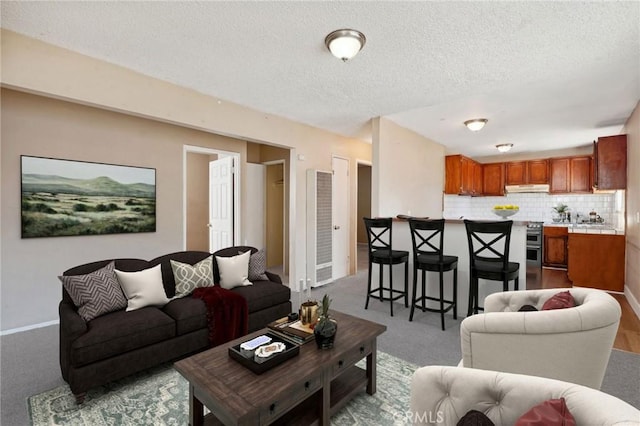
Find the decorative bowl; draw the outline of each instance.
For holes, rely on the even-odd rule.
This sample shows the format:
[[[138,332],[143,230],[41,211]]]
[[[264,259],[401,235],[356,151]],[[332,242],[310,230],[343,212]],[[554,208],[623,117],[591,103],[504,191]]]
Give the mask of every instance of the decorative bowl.
[[[493,213],[505,219],[516,214],[520,210],[516,209],[495,209],[494,208]]]

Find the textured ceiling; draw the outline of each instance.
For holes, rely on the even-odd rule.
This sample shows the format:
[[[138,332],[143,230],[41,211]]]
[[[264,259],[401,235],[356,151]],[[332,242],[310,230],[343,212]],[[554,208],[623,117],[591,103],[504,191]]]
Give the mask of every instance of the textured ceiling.
[[[513,142],[513,153],[583,146],[600,136],[618,133],[640,98],[640,2],[267,2],[113,2],[21,2],[1,1],[1,27],[226,100],[342,134],[370,140],[370,118],[382,116],[446,146],[449,152],[478,156],[496,155],[495,144]],[[329,54],[323,43],[326,33],[345,27],[361,30],[367,37],[366,47],[351,62],[343,63]],[[490,119],[483,131],[472,134],[461,122],[478,116]]]

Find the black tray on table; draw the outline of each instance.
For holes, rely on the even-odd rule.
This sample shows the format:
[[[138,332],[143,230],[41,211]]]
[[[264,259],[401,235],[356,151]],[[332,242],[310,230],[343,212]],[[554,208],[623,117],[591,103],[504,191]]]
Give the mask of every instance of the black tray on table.
[[[299,345],[285,338],[270,332],[265,332],[264,334],[272,339],[270,343],[279,342],[284,343],[286,347],[284,351],[276,353],[259,363],[255,361],[253,355],[249,357],[245,356],[241,351],[240,344],[230,347],[228,351],[230,357],[257,374],[261,374],[289,359],[299,354],[300,349]]]

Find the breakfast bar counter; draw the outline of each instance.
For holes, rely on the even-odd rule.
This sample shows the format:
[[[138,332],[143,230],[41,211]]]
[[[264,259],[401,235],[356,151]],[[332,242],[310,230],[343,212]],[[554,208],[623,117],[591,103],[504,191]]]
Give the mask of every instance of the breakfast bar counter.
[[[469,253],[466,230],[463,220],[453,219],[445,219],[443,251],[444,255],[458,256],[458,292],[457,296],[458,310],[458,315],[465,316],[468,308],[468,301],[470,273]],[[519,262],[519,290],[526,289],[526,229],[527,221],[514,221],[512,229],[510,245],[510,262]],[[410,294],[409,298],[411,303],[413,295],[412,291],[413,275],[413,252],[410,227],[407,219],[395,219],[393,223],[393,239],[392,244],[394,250],[405,250],[409,252],[409,274],[408,278]],[[479,286],[479,296],[480,306],[483,306],[484,298],[489,294],[502,290],[502,283],[480,279]],[[427,294],[438,298],[438,274],[430,271],[426,276],[426,290]],[[394,265],[393,270],[393,285],[395,289],[401,289],[404,284],[404,265]],[[451,300],[453,273],[448,271],[444,275],[444,298]],[[379,269],[375,263],[372,269],[372,288],[377,287]],[[388,270],[385,266],[383,274],[384,285],[388,287]],[[369,308],[370,310],[377,299],[371,299]],[[418,288],[420,288],[421,276],[418,276]],[[384,309],[388,310],[388,302],[384,302]],[[513,280],[509,285],[509,289],[513,290]],[[394,303],[401,303],[400,299]]]

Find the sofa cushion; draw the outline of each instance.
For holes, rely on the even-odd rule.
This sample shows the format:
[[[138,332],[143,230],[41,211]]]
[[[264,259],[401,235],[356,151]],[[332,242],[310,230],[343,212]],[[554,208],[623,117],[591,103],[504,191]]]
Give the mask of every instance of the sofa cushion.
[[[175,336],[175,323],[173,319],[158,308],[146,307],[129,312],[118,311],[98,317],[88,323],[88,331],[73,342],[71,348],[71,365],[80,366],[88,364],[146,346],[169,339]]]
[[[121,286],[128,300],[126,310],[130,311],[142,308],[148,306],[163,306],[170,301],[166,296],[162,281],[161,265],[156,266],[145,270],[134,272],[115,271]]]
[[[72,299],[74,304],[78,309],[78,314],[87,322],[101,315],[121,309],[124,309],[127,305],[127,300],[121,288],[115,273],[115,265],[113,261],[102,268],[85,275],[77,275],[61,276],[57,277],[62,281],[63,286]]]
[[[206,307],[202,300],[189,297],[172,300],[161,309],[164,312],[174,319],[176,324],[176,335],[183,335],[193,331],[207,327]]]
[[[256,281],[253,286],[242,286],[233,288],[231,291],[235,292],[243,296],[247,301],[249,314],[250,313],[258,311],[289,301],[291,293],[289,288],[283,285],[269,281]]]
[[[230,257],[222,257],[216,256],[216,261],[220,275],[220,281],[219,283],[222,288],[229,289],[239,286],[253,285],[248,279],[248,268],[250,256],[250,252],[245,252],[242,254]]]
[[[213,260],[211,255],[203,260],[193,265],[186,263],[179,262],[175,260],[171,259],[170,264],[173,271],[175,286],[175,297],[178,298],[184,297],[192,293],[196,288],[213,286]]]

